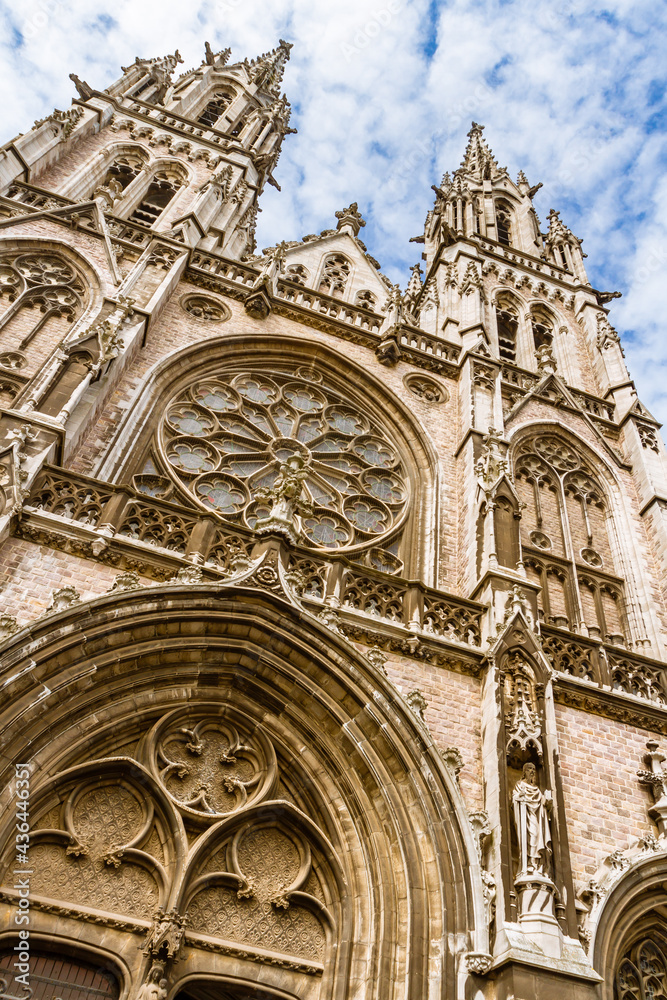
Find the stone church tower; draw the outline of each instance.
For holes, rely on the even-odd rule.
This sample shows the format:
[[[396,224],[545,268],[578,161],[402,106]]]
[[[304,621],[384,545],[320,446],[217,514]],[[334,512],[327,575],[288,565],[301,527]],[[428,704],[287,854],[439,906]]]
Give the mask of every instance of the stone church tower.
[[[613,296],[588,284],[580,241],[553,210],[544,233],[531,202],[537,187],[499,167],[478,124],[473,124],[462,164],[437,187],[406,291],[391,286],[359,238],[364,222],[356,204],[337,212],[331,228],[257,253],[254,232],[262,189],[274,183],[282,141],[293,129],[281,84],[290,44],[237,64],[207,46],[203,65],[177,76],[178,56],[136,61],[103,93],[73,76],[79,97],[0,150],[0,730],[2,770],[0,993],[39,1000],[643,1000],[667,997],[667,462],[656,422],[638,398],[607,308]]]

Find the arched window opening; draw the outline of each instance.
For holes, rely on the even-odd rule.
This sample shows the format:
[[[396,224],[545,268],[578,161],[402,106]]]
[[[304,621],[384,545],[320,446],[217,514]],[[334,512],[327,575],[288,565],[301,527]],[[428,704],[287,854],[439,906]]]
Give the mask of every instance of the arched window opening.
[[[622,643],[625,630],[622,582],[615,574],[609,529],[608,501],[604,490],[585,458],[558,434],[542,434],[521,445],[514,459],[515,488],[525,506],[521,521],[521,535],[525,563],[529,559],[541,575],[545,620],[551,624],[568,624],[573,628],[583,623],[592,635],[614,643]]]
[[[516,308],[511,304],[499,304],[496,313],[498,335],[499,355],[501,359],[516,364],[517,354],[518,314]]]
[[[509,246],[512,242],[512,209],[504,202],[499,202],[496,206],[496,226],[497,240],[502,244]]]
[[[116,157],[114,161],[108,169],[102,182],[93,192],[92,198],[102,198],[109,208],[117,201],[125,190],[140,173],[144,167],[148,156],[137,151],[123,154]]]
[[[285,274],[286,278],[301,285],[306,286],[309,276],[308,270],[302,265],[298,264],[295,264],[288,267]]]
[[[374,310],[377,304],[377,298],[375,294],[367,290],[362,290],[356,293],[355,304],[367,309]]]
[[[179,180],[162,171],[156,173],[139,203],[129,217],[129,221],[137,222],[151,227],[159,218],[171,201],[181,185]]]
[[[68,1000],[117,1000],[120,995],[120,987],[117,977],[98,962],[94,964],[54,953],[35,950],[31,943],[29,980],[31,989],[31,1000],[51,1000],[62,997]],[[3,995],[21,997],[27,995],[21,982],[17,982],[15,977],[21,974],[15,965],[17,951],[5,951],[0,954],[0,979]]]
[[[327,293],[333,296],[340,297],[344,295],[346,287],[351,271],[351,266],[347,258],[340,254],[329,256],[325,261],[319,286],[319,291]]]
[[[229,133],[233,137],[238,137],[246,126],[248,116],[244,114],[238,120],[233,126]]]
[[[546,311],[539,309],[535,309],[531,311],[531,325],[535,349],[536,351],[545,346],[551,346],[553,342],[554,332],[554,324],[553,320]]]
[[[224,92],[215,92],[212,98],[206,105],[197,120],[198,124],[204,125],[207,128],[214,127],[219,119],[230,105],[232,100],[231,94]]]

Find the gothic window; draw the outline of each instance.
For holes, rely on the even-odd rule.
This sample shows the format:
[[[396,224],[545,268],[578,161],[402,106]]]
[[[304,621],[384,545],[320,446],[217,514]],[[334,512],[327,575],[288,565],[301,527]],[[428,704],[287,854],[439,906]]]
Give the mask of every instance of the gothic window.
[[[397,446],[373,419],[361,412],[311,370],[235,372],[200,379],[176,395],[167,407],[155,447],[161,457],[159,474],[169,476],[193,502],[223,518],[254,528],[259,518],[267,516],[266,502],[260,495],[275,484],[282,465],[297,455],[305,465],[303,499],[311,510],[302,515],[303,541],[317,548],[366,550],[391,544],[408,512],[409,487]]]
[[[139,203],[128,218],[132,221],[151,226],[158,220],[181,186],[182,182],[174,173],[163,170],[155,173]]]
[[[362,290],[357,292],[355,299],[355,304],[371,310],[375,310],[377,303],[377,298],[375,294],[367,290]]]
[[[13,347],[21,352],[31,343],[46,324],[53,319],[64,319],[69,326],[82,312],[86,293],[85,284],[75,268],[58,253],[39,251],[31,251],[0,256],[0,306],[4,301],[10,304],[0,319],[0,339],[7,341],[11,339],[15,318],[17,326]],[[24,309],[34,315],[34,322],[25,322]]]
[[[553,343],[554,327],[554,323],[552,317],[545,310],[538,307],[531,310],[531,324],[535,350],[537,351],[544,346],[549,346]]]
[[[614,979],[614,1000],[667,1000],[667,939],[658,932],[654,931],[651,936],[642,938],[626,951],[618,964]]]
[[[496,311],[499,353],[501,360],[516,363],[517,355],[518,312],[515,306],[508,302],[499,302]]]
[[[325,260],[318,290],[337,297],[341,297],[345,294],[346,287],[351,271],[351,266],[349,261],[341,254],[335,254],[330,256]]]
[[[584,458],[562,438],[554,434],[544,434],[522,444],[514,461],[516,489],[525,507],[521,521],[521,531],[525,565],[542,588],[542,609],[547,622],[575,627],[582,621],[593,634],[612,641],[622,638],[624,631],[622,582],[615,576],[609,533],[608,501],[604,489]]]
[[[509,205],[503,201],[496,204],[496,229],[498,242],[509,246],[512,242],[512,211]]]
[[[204,125],[207,129],[214,127],[219,119],[230,105],[233,97],[228,93],[224,92],[215,92],[213,96],[205,106],[197,119],[198,124]]]
[[[138,150],[117,156],[107,171],[102,181],[93,191],[92,198],[102,198],[105,208],[111,208],[118,200],[125,190],[140,173],[144,167],[148,158],[146,154]]]
[[[247,122],[248,116],[247,114],[243,114],[237,121],[229,133],[233,137],[238,137],[244,129]]]

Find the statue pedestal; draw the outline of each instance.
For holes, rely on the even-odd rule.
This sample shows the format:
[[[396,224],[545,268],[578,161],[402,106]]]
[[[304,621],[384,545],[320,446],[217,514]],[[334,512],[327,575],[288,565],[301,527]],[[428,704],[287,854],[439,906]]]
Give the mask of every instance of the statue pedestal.
[[[550,957],[560,958],[562,950],[562,932],[555,917],[554,906],[554,886],[552,881],[547,877],[538,873],[521,873],[515,881],[519,906],[519,923],[522,931]]]

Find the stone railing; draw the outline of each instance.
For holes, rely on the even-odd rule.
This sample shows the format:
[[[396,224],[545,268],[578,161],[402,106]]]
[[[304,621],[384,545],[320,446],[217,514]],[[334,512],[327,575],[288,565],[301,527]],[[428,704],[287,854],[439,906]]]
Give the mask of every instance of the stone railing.
[[[34,512],[49,515],[49,534],[53,534],[59,521],[64,529],[79,527],[88,541],[86,551],[103,553],[106,562],[113,544],[135,546],[150,563],[150,549],[157,555],[184,558],[215,574],[232,575],[240,557],[251,557],[255,536],[251,530],[224,522],[213,516],[150,497],[126,486],[118,487],[52,467],[44,467],[26,503],[18,534],[26,534],[21,525]],[[290,549],[290,570],[294,572],[304,601],[355,616],[362,616],[370,622],[403,630],[416,640],[431,638],[481,648],[484,606],[431,588],[350,562],[344,557],[295,546]]]
[[[24,205],[29,206],[37,211],[41,211],[75,205],[74,201],[65,197],[20,181],[15,181],[8,190],[7,197]]]
[[[557,672],[595,684],[604,689],[645,699],[660,707],[667,707],[667,665],[621,648],[578,636],[560,629],[542,625],[540,630],[543,650]]]
[[[522,252],[512,247],[507,247],[486,239],[478,234],[471,237],[486,253],[500,258],[511,264],[516,264],[526,267],[550,277],[569,282],[575,281],[574,276],[563,268],[553,262],[543,260]]]

